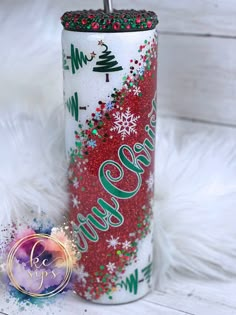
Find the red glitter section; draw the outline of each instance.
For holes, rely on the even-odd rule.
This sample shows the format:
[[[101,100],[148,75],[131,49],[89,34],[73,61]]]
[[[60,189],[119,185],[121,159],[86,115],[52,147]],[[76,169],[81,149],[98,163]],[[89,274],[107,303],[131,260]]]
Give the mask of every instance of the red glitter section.
[[[118,151],[121,145],[125,144],[133,148],[136,143],[142,143],[147,139],[151,140],[144,128],[151,123],[148,115],[152,110],[152,103],[155,96],[157,84],[157,61],[156,54],[157,46],[154,39],[145,57],[141,55],[141,59],[146,61],[146,65],[143,74],[136,78],[136,88],[140,89],[142,94],[138,95],[132,92],[132,80],[128,76],[125,84],[129,84],[129,89],[125,85],[120,91],[116,91],[114,99],[114,107],[111,111],[106,111],[104,102],[100,102],[97,112],[101,112],[103,116],[100,121],[96,121],[93,114],[92,121],[97,128],[98,134],[93,134],[94,127],[84,131],[84,135],[89,136],[89,139],[96,142],[95,148],[88,146],[82,149],[87,153],[87,158],[75,157],[69,169],[74,172],[70,181],[69,188],[72,198],[79,195],[79,201],[78,210],[71,202],[70,211],[70,220],[78,224],[77,216],[79,212],[85,217],[91,213],[91,208],[96,207],[102,210],[98,203],[98,198],[101,198],[109,204],[114,206],[111,195],[104,189],[99,180],[98,175],[98,171],[102,163],[107,160],[112,160],[122,165],[118,156]],[[137,194],[129,199],[120,199],[116,198],[119,204],[119,212],[124,216],[124,223],[119,227],[111,227],[105,232],[96,229],[99,239],[97,242],[88,241],[88,251],[83,253],[79,264],[85,266],[85,271],[89,274],[85,282],[77,282],[75,288],[76,292],[82,297],[86,297],[85,293],[89,293],[93,299],[97,299],[104,294],[108,294],[121,274],[125,272],[126,266],[135,260],[137,251],[137,242],[149,233],[149,226],[152,215],[152,210],[150,205],[150,201],[153,197],[153,192],[149,190],[147,182],[154,171],[154,152],[149,151],[151,158],[151,165],[147,167],[143,166],[144,172],[142,175],[142,184]],[[135,117],[140,117],[137,121],[136,132],[122,139],[120,134],[112,130],[115,122],[114,114],[118,112],[125,113],[128,108]],[[133,190],[137,187],[137,175],[129,170],[122,166],[124,171],[124,176],[121,181],[116,183],[115,186],[125,191],[129,192]],[[113,177],[119,175],[117,169],[108,166]],[[118,241],[116,248],[109,246],[109,242],[112,238]],[[115,266],[114,271],[109,271],[108,264],[113,262]],[[125,249],[122,244],[127,241],[132,245]],[[79,186],[75,188],[74,181],[75,177],[79,182]],[[140,46],[141,52],[149,43]],[[133,60],[131,60],[132,74],[134,70]],[[116,222],[113,216],[112,223]],[[136,59],[135,64],[139,64]]]

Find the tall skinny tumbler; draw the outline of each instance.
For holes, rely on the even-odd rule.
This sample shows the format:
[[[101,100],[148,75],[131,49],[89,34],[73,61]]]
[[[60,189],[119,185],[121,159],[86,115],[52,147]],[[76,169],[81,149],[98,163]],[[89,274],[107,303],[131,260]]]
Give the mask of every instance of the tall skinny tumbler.
[[[62,41],[66,135],[66,148],[70,164],[69,168],[70,216],[71,227],[78,250],[83,255],[78,265],[75,289],[79,296],[94,302],[108,304],[117,304],[138,300],[150,291],[152,279],[153,237],[153,214],[152,210],[154,183],[154,162],[155,144],[157,72],[157,35],[156,28],[158,21],[156,14],[150,11],[114,10],[106,10],[66,12],[61,19],[63,24]]]

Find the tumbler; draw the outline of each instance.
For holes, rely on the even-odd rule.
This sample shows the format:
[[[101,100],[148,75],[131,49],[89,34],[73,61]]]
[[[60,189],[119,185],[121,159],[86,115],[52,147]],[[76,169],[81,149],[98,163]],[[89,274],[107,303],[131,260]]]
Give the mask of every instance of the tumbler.
[[[82,256],[76,271],[75,290],[78,295],[93,302],[104,304],[117,304],[129,302],[139,299],[150,291],[152,282],[153,230],[154,164],[157,93],[157,30],[158,18],[154,12],[143,10],[112,10],[110,1],[105,1],[105,10],[90,10],[67,12],[61,18],[64,28],[62,32],[62,47],[65,115],[66,149],[69,163],[68,178],[68,187],[70,196],[69,219],[72,233],[78,250]]]

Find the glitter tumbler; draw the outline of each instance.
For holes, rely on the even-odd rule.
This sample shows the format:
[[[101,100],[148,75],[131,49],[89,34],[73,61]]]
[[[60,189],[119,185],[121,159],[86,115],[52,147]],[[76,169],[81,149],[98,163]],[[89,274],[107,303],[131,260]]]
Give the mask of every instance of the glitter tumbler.
[[[75,289],[79,296],[97,303],[116,304],[137,300],[148,293],[151,289],[152,277],[153,242],[153,218],[152,205],[153,201],[156,112],[157,66],[157,35],[156,28],[158,21],[156,14],[150,11],[120,10],[111,10],[110,1],[106,1],[106,10],[97,10],[66,12],[61,19],[64,29],[62,33],[62,44],[65,112],[66,146],[69,163],[69,183],[70,201],[69,218],[76,245],[82,256],[76,272]]]

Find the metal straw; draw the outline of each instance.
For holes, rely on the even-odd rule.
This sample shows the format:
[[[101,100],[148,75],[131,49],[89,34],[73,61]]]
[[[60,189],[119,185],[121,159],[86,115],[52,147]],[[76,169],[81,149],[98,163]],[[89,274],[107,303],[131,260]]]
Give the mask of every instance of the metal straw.
[[[113,9],[112,0],[106,0],[102,1],[104,2],[104,9],[106,13],[112,13],[113,11]]]

